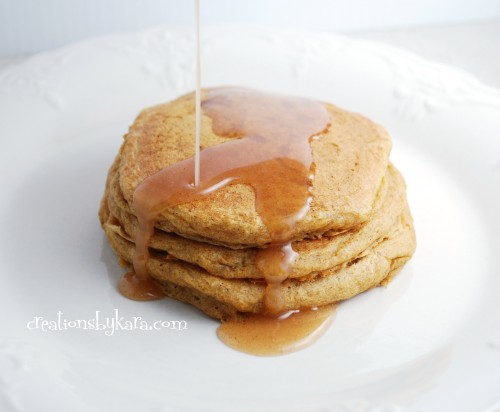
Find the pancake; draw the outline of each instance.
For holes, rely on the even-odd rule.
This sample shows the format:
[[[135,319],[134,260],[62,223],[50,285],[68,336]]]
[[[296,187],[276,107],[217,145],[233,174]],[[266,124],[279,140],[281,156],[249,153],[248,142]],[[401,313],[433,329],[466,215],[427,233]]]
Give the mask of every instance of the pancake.
[[[289,279],[282,284],[286,310],[319,306],[348,299],[366,290],[379,285],[394,274],[411,256],[415,249],[415,239],[413,225],[406,203],[405,209],[398,219],[398,223],[392,231],[358,255],[338,266],[312,274],[308,279]],[[210,274],[198,266],[173,258],[164,252],[155,251],[148,262],[148,270],[164,291],[184,297],[182,300],[192,303],[197,300],[194,296],[211,298],[208,303],[203,299],[195,305],[211,316],[216,316],[215,305],[222,311],[221,307],[225,307],[223,317],[237,313],[260,313],[263,309],[263,298],[265,286],[262,281],[253,281],[246,279],[227,279]],[[104,228],[110,244],[125,266],[130,268],[135,246],[114,230],[117,225],[114,217],[110,213]],[[188,291],[192,291],[192,297],[188,297]]]
[[[331,124],[319,139],[311,141],[310,145],[315,166],[315,177],[311,187],[313,201],[307,214],[295,227],[292,240],[300,240],[306,237],[320,236],[327,231],[343,231],[357,226],[369,220],[375,206],[377,195],[387,168],[391,144],[390,138],[384,129],[364,117],[325,103],[323,104],[331,118]],[[122,197],[124,201],[118,206],[135,215],[132,202],[135,189],[146,178],[167,167],[194,155],[193,147],[194,113],[194,94],[191,93],[169,103],[146,109],[138,117],[126,135],[121,151],[117,185],[110,188],[115,201]],[[255,193],[248,184],[232,184],[215,191],[200,200],[167,208],[156,219],[155,226],[163,231],[175,233],[183,237],[238,247],[266,246],[271,240],[270,235],[255,208]],[[201,149],[223,143],[229,140],[214,133],[211,117],[202,115]]]
[[[384,182],[387,186],[387,190],[382,191],[383,196],[378,201],[377,208],[369,221],[357,228],[337,234],[333,233],[317,239],[310,239],[292,243],[294,250],[299,253],[298,259],[293,263],[289,277],[294,278],[308,275],[312,272],[324,270],[340,264],[357,255],[378,239],[389,232],[395,224],[400,215],[405,204],[404,182],[399,172],[391,165],[388,169]],[[227,278],[262,278],[262,275],[255,265],[255,256],[258,251],[254,248],[236,249],[190,240],[174,234],[164,232],[157,229],[150,243],[151,248],[167,252],[175,258],[200,266],[208,272],[215,275]],[[117,206],[112,197],[108,196],[107,206],[119,224],[113,230],[126,240],[133,241],[137,230],[137,219]]]

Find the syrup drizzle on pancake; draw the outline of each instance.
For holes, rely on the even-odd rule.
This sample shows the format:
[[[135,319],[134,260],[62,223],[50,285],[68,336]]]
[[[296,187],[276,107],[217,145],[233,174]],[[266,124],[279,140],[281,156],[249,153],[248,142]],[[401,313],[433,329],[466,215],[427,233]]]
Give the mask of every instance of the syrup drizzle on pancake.
[[[165,208],[196,201],[229,184],[248,184],[254,189],[256,209],[271,237],[271,244],[257,253],[256,264],[267,283],[264,305],[265,312],[270,315],[280,314],[286,310],[281,283],[287,279],[290,267],[297,255],[290,244],[296,225],[308,211],[311,200],[310,186],[314,175],[314,166],[309,142],[325,131],[329,124],[329,116],[325,108],[318,102],[308,99],[269,94],[237,87],[213,88],[202,103],[203,112],[211,118],[213,131],[220,136],[234,138],[223,144],[206,148],[201,153],[201,180],[198,186],[194,185],[194,158],[190,158],[161,170],[143,181],[134,192],[134,207],[139,223],[139,230],[135,240],[136,248],[134,267],[137,279],[129,276],[128,285],[133,279],[136,285],[151,281],[146,266],[149,257],[148,244],[154,232],[154,220]],[[134,292],[120,288],[127,297],[134,298]]]
[[[309,345],[321,335],[329,324],[335,305],[329,305],[319,308],[288,311],[282,283],[288,278],[292,266],[298,255],[293,249],[291,241],[297,224],[308,212],[312,198],[311,189],[315,166],[312,157],[310,143],[328,128],[330,119],[326,109],[318,102],[308,99],[267,94],[236,87],[211,89],[204,101],[200,101],[201,92],[199,50],[199,0],[195,0],[197,33],[196,78],[196,156],[163,169],[143,181],[134,192],[133,204],[139,224],[135,242],[136,248],[133,261],[134,271],[124,275],[118,286],[124,296],[137,300],[151,300],[163,297],[161,290],[148,274],[149,243],[154,233],[154,223],[159,214],[169,207],[196,201],[229,184],[248,184],[254,189],[256,209],[271,238],[270,244],[257,253],[255,263],[266,282],[262,315],[251,315],[243,319],[223,322],[218,331],[219,338],[234,349],[258,355],[273,355],[287,353]],[[199,148],[201,108],[212,120],[212,130],[220,136],[235,138],[223,144],[207,148],[200,153]]]

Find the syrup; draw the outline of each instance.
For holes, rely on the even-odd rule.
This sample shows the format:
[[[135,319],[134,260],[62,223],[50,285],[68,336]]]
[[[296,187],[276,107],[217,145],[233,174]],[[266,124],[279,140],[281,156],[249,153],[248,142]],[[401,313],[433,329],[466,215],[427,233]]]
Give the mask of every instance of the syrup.
[[[218,331],[219,338],[227,345],[234,349],[254,355],[267,356],[281,355],[296,351],[311,345],[325,332],[332,322],[335,309],[335,305],[328,305],[317,308],[300,311],[296,310],[288,312],[278,317],[268,317],[261,315],[253,315],[242,320],[223,322]]]
[[[149,258],[148,243],[154,232],[154,220],[161,212],[169,207],[198,200],[227,185],[240,183],[249,185],[254,189],[256,209],[271,237],[271,244],[257,253],[256,263],[268,285],[266,289],[265,308],[268,314],[278,314],[286,310],[281,284],[288,277],[289,269],[297,255],[290,244],[297,224],[308,211],[311,200],[310,186],[314,168],[310,146],[310,141],[326,130],[329,123],[329,116],[325,108],[318,102],[308,99],[270,94],[237,87],[225,87],[210,90],[202,105],[203,112],[212,119],[212,130],[220,136],[234,138],[225,143],[207,148],[199,154],[203,168],[199,185],[194,184],[194,158],[190,158],[161,170],[143,181],[134,192],[133,203],[139,223],[139,229],[135,240],[136,250],[134,261],[134,269],[139,281],[147,281],[149,277],[146,265]]]
[[[195,100],[196,104],[195,156],[161,170],[143,181],[134,192],[133,205],[140,225],[135,239],[136,248],[133,263],[134,271],[125,274],[118,286],[122,294],[134,300],[149,300],[164,297],[148,273],[149,243],[154,233],[154,221],[167,208],[201,199],[229,184],[249,184],[255,192],[255,207],[269,234],[271,242],[256,254],[256,265],[267,283],[263,303],[264,315],[250,315],[243,320],[223,322],[218,331],[221,340],[235,349],[258,355],[275,355],[297,350],[313,342],[329,325],[334,304],[312,309],[287,311],[287,303],[282,284],[289,276],[291,268],[297,256],[291,242],[297,225],[307,213],[312,199],[310,189],[315,172],[310,145],[311,141],[318,138],[329,126],[330,118],[325,108],[317,101],[301,98],[264,93],[239,87],[214,88],[209,91],[205,99],[201,101],[199,22],[199,0],[195,0],[197,29],[196,80]],[[201,110],[211,118],[213,132],[219,136],[233,138],[223,144],[206,148],[200,153],[200,124]]]

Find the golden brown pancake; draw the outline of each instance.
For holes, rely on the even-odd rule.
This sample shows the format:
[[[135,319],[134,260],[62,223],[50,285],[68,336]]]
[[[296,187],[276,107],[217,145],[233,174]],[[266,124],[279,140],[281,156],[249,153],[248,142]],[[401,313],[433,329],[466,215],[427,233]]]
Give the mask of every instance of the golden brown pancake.
[[[299,258],[293,263],[290,278],[306,276],[313,272],[327,269],[336,266],[357,255],[378,239],[391,231],[403,209],[405,202],[404,182],[400,174],[394,167],[390,166],[385,178],[388,187],[386,191],[382,191],[384,196],[378,200],[379,204],[371,219],[357,228],[337,234],[333,233],[316,239],[310,239],[294,242],[293,247],[295,251],[299,253]],[[255,265],[256,248],[232,249],[225,247],[187,239],[175,234],[165,232],[157,229],[150,243],[151,248],[167,252],[173,257],[199,266],[214,275],[229,278],[262,278],[262,275]],[[122,237],[133,242],[137,229],[137,218],[117,206],[112,197],[108,196],[107,206],[121,226],[114,229]]]
[[[297,226],[292,240],[299,240],[305,237],[318,236],[329,230],[340,231],[358,226],[370,218],[388,164],[391,142],[386,131],[373,122],[357,114],[348,112],[330,104],[324,104],[331,118],[331,125],[321,138],[310,143],[315,165],[315,177],[312,187],[313,200],[309,211]],[[138,117],[125,137],[118,168],[118,189],[111,188],[115,201],[122,195],[123,201],[120,206],[134,215],[132,200],[134,191],[143,180],[164,168],[194,155],[193,143],[194,117],[194,94],[189,94],[169,103],[144,110]],[[168,208],[162,212],[156,221],[156,227],[167,232],[172,232],[187,238],[237,247],[264,246],[270,242],[270,236],[255,208],[255,196],[252,187],[242,184],[232,184],[224,187],[197,201]],[[223,143],[229,139],[218,136],[212,130],[211,118],[202,115],[201,148]]]
[[[415,247],[415,239],[412,221],[407,206],[392,231],[358,255],[341,265],[311,274],[310,278],[302,280],[290,279],[282,283],[287,309],[294,309],[319,306],[347,299],[382,283],[388,276],[392,276],[413,254]],[[258,313],[262,311],[262,302],[265,286],[263,282],[244,279],[228,279],[212,275],[198,266],[173,258],[164,252],[155,251],[148,263],[148,271],[165,288],[170,290],[175,285],[190,290],[233,308],[237,312],[247,312]],[[119,227],[113,216],[108,214],[108,221],[104,226],[110,244],[125,266],[130,267],[134,251],[134,244],[124,238],[114,229]],[[206,313],[210,314],[210,310],[202,308]]]

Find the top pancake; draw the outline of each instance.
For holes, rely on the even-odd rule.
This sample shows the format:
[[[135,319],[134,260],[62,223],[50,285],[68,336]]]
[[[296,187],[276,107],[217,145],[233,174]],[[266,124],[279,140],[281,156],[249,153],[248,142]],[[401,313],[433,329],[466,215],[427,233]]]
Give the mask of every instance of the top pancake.
[[[330,104],[323,104],[330,116],[330,126],[319,139],[311,141],[311,148],[315,169],[315,177],[312,184],[313,201],[308,212],[295,228],[292,240],[319,236],[328,231],[342,231],[366,222],[371,216],[383,178],[386,172],[391,145],[390,138],[383,128],[360,115],[348,112]],[[169,103],[146,109],[137,118],[125,137],[120,153],[118,172],[119,189],[126,209],[134,215],[133,202],[134,191],[143,180],[164,168],[177,163],[194,155],[195,109],[194,94],[192,93]],[[200,200],[168,208],[157,217],[155,226],[162,230],[176,233],[184,237],[232,247],[263,246],[271,241],[270,236],[255,207],[255,195],[252,187],[244,184],[233,184],[215,191]],[[222,143],[232,139],[219,136],[213,132],[211,118],[202,114],[201,149]],[[205,90],[202,99],[207,95]]]

